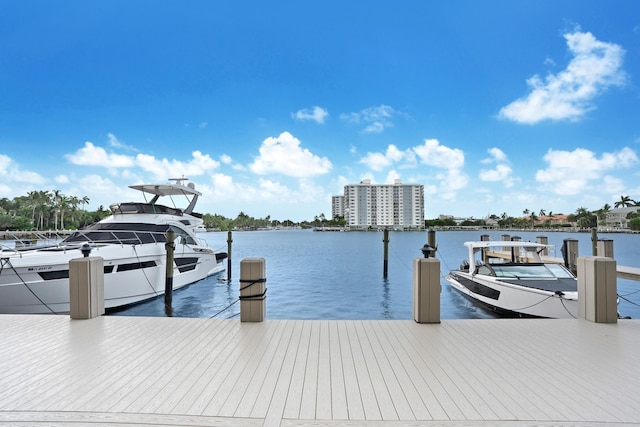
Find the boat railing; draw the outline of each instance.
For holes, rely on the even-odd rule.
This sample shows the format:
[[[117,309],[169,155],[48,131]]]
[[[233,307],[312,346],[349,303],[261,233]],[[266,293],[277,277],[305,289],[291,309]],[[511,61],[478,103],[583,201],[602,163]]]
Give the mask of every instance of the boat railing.
[[[64,236],[56,232],[48,231],[44,232],[35,230],[29,233],[21,232],[8,232],[4,233],[4,241],[0,244],[0,248],[2,252],[18,253],[29,250],[38,249],[54,246],[63,240]]]
[[[83,244],[87,243],[94,246],[97,246],[109,244],[130,245],[153,243],[166,243],[166,236],[165,232],[151,231],[123,230],[113,230],[101,229],[99,230],[79,230],[75,232],[60,243],[60,247],[74,243]]]

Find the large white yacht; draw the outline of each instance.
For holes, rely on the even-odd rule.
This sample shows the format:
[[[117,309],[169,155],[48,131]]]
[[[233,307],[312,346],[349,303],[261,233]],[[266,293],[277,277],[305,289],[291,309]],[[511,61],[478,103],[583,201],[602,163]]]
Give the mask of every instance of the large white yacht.
[[[167,184],[133,185],[129,187],[141,191],[145,196],[145,202],[126,202],[110,206],[111,215],[99,222],[72,234],[57,244],[47,246],[5,247],[0,253],[0,313],[69,313],[69,260],[83,257],[82,249],[91,250],[90,255],[104,258],[104,285],[105,309],[111,309],[140,302],[163,294],[165,289],[166,265],[166,233],[171,229],[175,234],[173,289],[177,289],[224,270],[223,260],[228,256],[223,252],[216,252],[195,235],[195,230],[203,224],[202,215],[195,213],[194,209],[200,192],[196,191],[193,183],[184,184],[185,178],[169,180],[176,182]],[[187,208],[182,209],[176,206],[174,198],[186,199]],[[174,207],[158,203],[160,198],[170,199]]]

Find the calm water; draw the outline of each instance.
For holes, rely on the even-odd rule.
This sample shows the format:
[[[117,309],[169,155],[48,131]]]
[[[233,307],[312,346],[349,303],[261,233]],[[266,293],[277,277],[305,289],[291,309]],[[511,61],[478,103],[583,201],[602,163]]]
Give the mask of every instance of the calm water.
[[[266,259],[267,289],[266,317],[272,319],[412,319],[412,260],[422,256],[420,250],[427,240],[427,232],[390,232],[388,278],[383,280],[383,232],[315,232],[308,230],[233,232],[232,279],[226,282],[226,272],[210,277],[173,293],[172,315],[180,317],[233,317],[238,315],[239,264],[242,259],[249,257],[262,257]],[[466,255],[465,241],[480,240],[480,234],[489,234],[492,240],[501,240],[502,233],[533,241],[540,235],[548,236],[549,244],[557,245],[555,256],[561,257],[560,249],[565,238],[579,240],[579,255],[591,256],[591,233],[450,231],[436,233],[442,277],[452,268],[456,268]],[[441,319],[491,318],[493,315],[476,306],[451,288],[443,278],[441,300]],[[640,267],[640,235],[622,234],[600,234],[599,239],[614,239],[614,254],[618,265]],[[618,293],[622,297],[619,308],[620,312],[633,318],[640,318],[640,282],[618,279]],[[117,315],[165,316],[164,299],[161,297],[120,311]],[[198,234],[214,248],[226,250],[227,232]]]

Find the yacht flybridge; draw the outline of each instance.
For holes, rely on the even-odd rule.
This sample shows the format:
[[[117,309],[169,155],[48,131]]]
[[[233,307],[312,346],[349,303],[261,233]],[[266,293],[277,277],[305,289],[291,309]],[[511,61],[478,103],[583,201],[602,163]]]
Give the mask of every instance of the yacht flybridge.
[[[55,245],[45,246],[7,247],[0,252],[0,313],[63,313],[69,311],[69,260],[84,256],[81,251],[83,247],[92,249],[90,255],[104,258],[104,286],[105,308],[110,309],[143,301],[164,294],[166,263],[166,233],[171,229],[175,234],[173,289],[177,289],[224,270],[223,260],[228,256],[223,252],[215,252],[200,238],[196,237],[195,230],[203,225],[202,215],[194,212],[197,199],[201,194],[191,182],[184,186],[185,177],[168,184],[133,185],[129,187],[152,197],[146,202],[125,202],[110,206],[111,215],[97,223],[75,232]],[[186,205],[184,209],[177,207],[175,198],[183,199]],[[172,207],[158,201],[172,200]]]

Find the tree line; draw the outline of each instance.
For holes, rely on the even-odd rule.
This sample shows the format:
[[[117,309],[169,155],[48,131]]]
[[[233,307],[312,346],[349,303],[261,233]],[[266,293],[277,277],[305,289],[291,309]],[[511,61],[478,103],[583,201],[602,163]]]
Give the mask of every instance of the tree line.
[[[89,197],[67,196],[57,190],[51,191],[31,191],[24,195],[12,199],[4,198],[0,199],[0,230],[47,230],[78,229],[99,221],[111,213],[101,206],[95,211],[87,211],[83,208],[90,202]],[[611,205],[605,204],[602,208],[591,211],[583,207],[578,208],[575,213],[567,215],[563,222],[556,220],[565,216],[544,210],[525,209],[520,217],[509,216],[506,212],[500,215],[492,214],[484,219],[467,219],[460,223],[451,218],[425,220],[425,227],[440,226],[481,226],[494,225],[501,228],[553,228],[570,227],[591,228],[606,225],[607,214],[612,210]],[[330,227],[347,226],[344,217],[328,218],[322,213],[315,216],[312,220],[295,222],[289,219],[282,220],[271,218],[270,214],[263,218],[255,218],[242,211],[233,219],[217,214],[203,214],[204,225],[207,229],[230,230],[248,230],[266,228],[299,227]],[[638,210],[627,215],[628,224],[631,229],[640,230],[640,202],[623,195],[620,199],[614,203],[614,208],[638,206]]]
[[[4,198],[0,199],[0,230],[44,230],[77,229],[98,221],[108,215],[109,211],[100,206],[97,211],[90,212],[83,209],[91,200],[86,196],[81,197],[75,196],[66,196],[59,190],[51,191],[30,191],[26,196],[19,196],[12,199]]]

